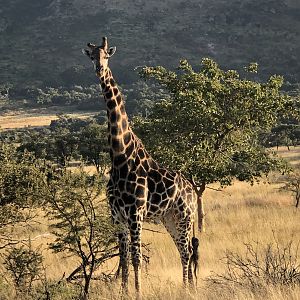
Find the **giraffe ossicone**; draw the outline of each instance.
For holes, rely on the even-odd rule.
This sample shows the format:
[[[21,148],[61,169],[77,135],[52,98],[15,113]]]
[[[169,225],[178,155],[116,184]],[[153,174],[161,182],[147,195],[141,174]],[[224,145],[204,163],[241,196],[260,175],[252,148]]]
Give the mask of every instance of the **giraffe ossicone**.
[[[96,74],[99,78],[107,109],[108,125],[108,141],[110,149],[111,166],[110,177],[107,187],[107,194],[114,223],[122,225],[118,236],[119,240],[120,264],[122,271],[122,284],[124,291],[128,290],[128,274],[129,254],[131,253],[135,276],[135,285],[138,297],[140,297],[141,289],[141,265],[142,261],[141,250],[141,237],[143,221],[153,219],[160,219],[172,237],[180,254],[183,270],[183,282],[186,287],[188,282],[193,283],[192,260],[198,259],[197,250],[199,242],[195,236],[192,244],[192,230],[198,203],[199,229],[203,221],[203,208],[201,198],[203,192],[196,191],[194,183],[179,173],[169,170],[159,165],[149,154],[140,140],[134,133],[130,127],[122,96],[108,66],[108,60],[116,51],[115,47],[108,48],[107,38],[105,36],[100,47],[88,42],[88,48],[83,51],[93,62]]]

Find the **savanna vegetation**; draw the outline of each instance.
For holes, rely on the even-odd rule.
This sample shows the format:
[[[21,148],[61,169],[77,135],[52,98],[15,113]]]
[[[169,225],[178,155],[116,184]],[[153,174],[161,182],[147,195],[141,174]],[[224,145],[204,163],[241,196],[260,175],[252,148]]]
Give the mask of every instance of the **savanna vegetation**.
[[[258,65],[253,63],[246,67],[244,73],[221,69],[213,59],[203,59],[200,70],[194,70],[188,61],[182,60],[177,71],[171,71],[161,66],[139,68],[142,81],[137,89],[141,99],[134,108],[137,114],[131,123],[153,156],[165,165],[183,173],[198,183],[205,184],[206,230],[200,237],[200,266],[196,290],[187,294],[181,287],[181,268],[175,246],[161,225],[146,224],[143,239],[143,291],[145,299],[205,298],[210,299],[254,298],[293,299],[300,292],[299,241],[299,145],[299,95],[282,91],[283,77],[274,75],[264,81],[256,80]],[[1,130],[0,167],[0,193],[1,197],[0,238],[1,270],[0,299],[95,299],[118,299],[121,294],[118,276],[118,250],[116,242],[116,228],[111,223],[105,195],[109,159],[106,138],[106,112],[100,110],[99,114],[82,119],[61,114],[47,126]],[[51,89],[38,94],[55,101],[64,95]],[[65,101],[74,96],[67,94]],[[129,296],[135,295],[133,288]],[[124,91],[129,97],[131,91]]]
[[[80,51],[88,41],[97,42],[102,35],[108,34],[112,46],[117,45],[117,53],[109,62],[123,95],[132,126],[149,151],[162,165],[181,172],[198,184],[204,185],[205,232],[200,234],[200,261],[197,286],[188,292],[183,289],[180,259],[172,240],[161,224],[146,223],[143,233],[143,299],[152,299],[299,299],[300,291],[300,210],[300,57],[300,5],[298,0],[233,0],[100,1],[10,0],[0,5],[0,300],[23,300],[122,299],[116,232],[118,228],[112,225],[105,190],[110,164],[106,135],[106,109],[97,80]],[[129,300],[135,296],[132,270],[130,270]]]

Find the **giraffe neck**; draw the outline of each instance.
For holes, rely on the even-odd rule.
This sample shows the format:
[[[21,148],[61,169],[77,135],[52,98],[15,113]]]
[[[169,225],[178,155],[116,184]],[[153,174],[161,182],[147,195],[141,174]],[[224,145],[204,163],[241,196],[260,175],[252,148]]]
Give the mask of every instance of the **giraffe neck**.
[[[110,148],[110,154],[112,161],[113,165],[120,165],[125,162],[131,157],[135,147],[135,142],[134,135],[129,125],[128,118],[125,108],[124,103],[123,97],[117,86],[116,82],[113,77],[111,70],[107,68],[104,75],[100,77],[100,81],[102,90],[106,104],[107,108],[108,126],[108,141]]]

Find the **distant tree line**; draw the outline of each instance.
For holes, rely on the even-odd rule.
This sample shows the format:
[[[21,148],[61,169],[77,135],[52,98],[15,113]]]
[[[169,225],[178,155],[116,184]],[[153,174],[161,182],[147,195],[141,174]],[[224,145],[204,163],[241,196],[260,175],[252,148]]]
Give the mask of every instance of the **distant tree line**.
[[[28,151],[33,154],[36,158],[52,162],[62,167],[68,167],[71,161],[78,161],[82,160],[89,164],[94,165],[97,171],[100,172],[100,167],[103,162],[108,162],[108,151],[106,139],[107,126],[103,124],[107,118],[103,115],[107,112],[103,113],[87,119],[73,118],[63,115],[58,116],[58,119],[52,121],[49,127],[45,127],[37,128],[5,131],[0,134],[2,141],[17,145],[17,151],[21,153]]]
[[[11,85],[4,85],[0,86],[0,99],[6,100],[5,105],[2,102],[2,107],[7,109],[7,110],[18,107],[41,107],[62,106],[60,107],[71,106],[79,110],[90,110],[97,111],[106,109],[104,100],[101,98],[102,92],[99,84],[94,84],[89,86],[83,86],[77,85],[69,87],[46,87],[42,88],[30,87],[18,89]],[[155,102],[159,101],[165,94],[164,90],[152,84],[146,84],[144,81],[140,80],[130,85],[120,86],[126,104],[127,112],[134,115],[139,114],[145,115],[150,112],[151,108]]]
[[[286,146],[290,151],[290,147],[300,145],[300,125],[298,122],[293,124],[292,123],[288,123],[284,124],[284,123],[277,125],[271,129],[271,132],[267,133],[266,133],[261,136],[262,142],[266,147],[275,147],[278,149],[279,146]]]

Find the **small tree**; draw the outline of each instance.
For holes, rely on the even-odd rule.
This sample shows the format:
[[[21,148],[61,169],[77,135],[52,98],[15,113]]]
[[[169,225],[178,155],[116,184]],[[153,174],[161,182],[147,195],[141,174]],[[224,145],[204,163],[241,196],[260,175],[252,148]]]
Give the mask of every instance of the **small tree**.
[[[288,191],[292,193],[294,195],[295,199],[295,207],[297,208],[299,207],[300,199],[300,171],[298,170],[296,170],[285,177],[283,187],[281,187],[281,190]]]
[[[21,206],[27,206],[40,200],[40,190],[43,186],[43,181],[41,177],[41,166],[39,161],[35,159],[36,158],[26,151],[22,154],[18,154],[14,146],[10,144],[0,145],[0,206],[4,206],[6,204],[17,204]]]
[[[49,218],[52,222],[51,228],[57,239],[51,244],[51,248],[56,252],[66,252],[80,259],[80,265],[68,276],[68,280],[83,279],[81,299],[87,299],[91,281],[95,276],[96,270],[107,260],[117,255],[116,238],[115,229],[112,224],[105,199],[101,199],[101,197],[105,183],[102,178],[95,176],[90,176],[81,168],[72,173],[67,170],[63,170],[61,175],[54,175],[49,182],[48,199],[49,209],[47,210]]]
[[[33,282],[40,279],[40,276],[43,270],[42,264],[43,260],[42,254],[37,251],[32,249],[30,244],[30,242],[28,246],[23,245],[21,246],[14,246],[9,249],[3,257],[4,259],[4,265],[6,269],[9,273],[13,281],[17,293],[22,294],[28,294],[32,287]]]
[[[60,128],[51,134],[52,138],[48,144],[49,149],[48,150],[57,160],[57,162],[61,165],[65,167],[69,162],[76,154],[77,149],[78,145],[78,137],[71,132],[66,128]]]
[[[0,249],[4,249],[7,245],[16,244],[17,240],[13,238],[13,233],[17,225],[21,225],[28,224],[35,216],[33,208],[41,204],[42,200],[41,195],[45,186],[44,181],[45,175],[42,169],[41,162],[35,159],[30,153],[26,152],[19,154],[13,145],[7,144],[2,144],[0,147]]]
[[[265,145],[268,146],[272,146],[270,147],[276,146],[278,151],[278,146],[286,146],[290,151],[290,146],[292,145],[296,146],[299,142],[299,139],[300,125],[296,124],[280,124],[272,128],[271,132],[266,134],[262,136],[262,140]]]
[[[100,125],[96,123],[91,123],[84,127],[81,131],[79,136],[80,142],[78,146],[79,153],[81,154],[84,159],[93,164],[96,168],[98,174],[101,172],[103,175],[110,163],[108,153],[108,149],[106,141],[107,137],[107,125]]]
[[[185,60],[181,60],[177,74],[160,66],[156,67],[145,67],[141,72],[142,77],[148,79],[152,78],[167,90],[169,95],[156,104],[148,118],[135,118],[135,126],[153,155],[165,165],[182,172],[205,184],[219,181],[223,185],[229,185],[235,177],[239,180],[252,182],[273,170],[284,170],[284,164],[270,151],[261,145],[258,137],[261,133],[269,130],[275,125],[279,118],[293,112],[294,103],[292,99],[280,93],[283,80],[281,76],[271,76],[266,82],[262,83],[253,80],[241,78],[237,71],[232,70],[224,71],[212,59],[202,59],[202,68],[198,71],[193,70],[192,66]],[[251,73],[257,73],[257,64],[251,64],[246,70]]]

